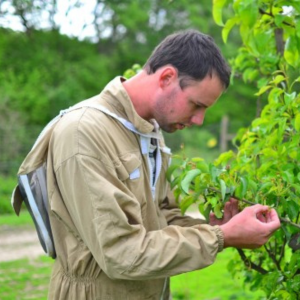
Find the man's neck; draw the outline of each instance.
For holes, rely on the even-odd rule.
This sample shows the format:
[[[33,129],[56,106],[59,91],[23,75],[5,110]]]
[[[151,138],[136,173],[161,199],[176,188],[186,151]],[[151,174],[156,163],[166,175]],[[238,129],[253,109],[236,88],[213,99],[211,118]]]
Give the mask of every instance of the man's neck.
[[[143,69],[142,71],[133,77],[127,80],[122,83],[130,98],[132,102],[135,109],[139,116],[146,120],[153,118],[151,110],[151,100],[152,98],[151,91],[153,91],[153,83],[152,76],[147,74]]]

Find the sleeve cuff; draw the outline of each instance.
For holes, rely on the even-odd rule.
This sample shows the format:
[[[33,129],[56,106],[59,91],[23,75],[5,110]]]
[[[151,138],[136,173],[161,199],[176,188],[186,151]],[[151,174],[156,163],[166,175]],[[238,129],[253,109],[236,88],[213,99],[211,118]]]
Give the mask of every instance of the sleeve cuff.
[[[215,226],[212,227],[212,228],[216,235],[218,240],[218,252],[221,252],[224,248],[224,236],[223,232],[219,226],[217,225]]]

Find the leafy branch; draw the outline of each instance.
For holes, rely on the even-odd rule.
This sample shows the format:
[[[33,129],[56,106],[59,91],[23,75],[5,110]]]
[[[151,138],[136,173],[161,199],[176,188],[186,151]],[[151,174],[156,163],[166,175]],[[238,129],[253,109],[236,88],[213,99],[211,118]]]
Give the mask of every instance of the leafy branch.
[[[295,227],[299,229],[300,229],[300,224],[293,223],[293,222],[285,218],[279,217],[280,221],[287,224]],[[233,198],[235,198],[235,199],[251,206],[258,204],[245,199],[242,199],[234,195],[233,194]],[[221,191],[215,188],[211,187],[208,188],[208,189],[220,194],[221,194]]]
[[[273,18],[275,18],[274,14],[272,12],[270,13],[265,11],[261,8],[259,8],[259,10],[260,14],[265,15],[267,15]],[[289,23],[285,21],[282,22],[282,23],[288,26],[295,28],[295,27],[294,25]]]

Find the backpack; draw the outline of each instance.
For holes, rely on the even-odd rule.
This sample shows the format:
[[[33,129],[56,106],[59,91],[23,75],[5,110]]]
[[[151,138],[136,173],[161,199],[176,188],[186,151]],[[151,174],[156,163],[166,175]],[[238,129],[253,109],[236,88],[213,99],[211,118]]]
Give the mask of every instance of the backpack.
[[[26,207],[30,214],[35,226],[40,243],[45,253],[52,258],[56,258],[56,254],[49,217],[48,206],[48,200],[46,170],[48,147],[51,135],[54,128],[58,121],[67,113],[82,106],[76,105],[65,110],[60,111],[59,115],[50,121],[42,131],[38,137],[32,148],[22,163],[18,171],[18,183],[12,192],[11,203],[16,215],[20,214],[22,203],[24,202]]]
[[[47,161],[48,147],[51,136],[56,124],[68,112],[85,107],[95,107],[86,100],[64,110],[60,111],[59,115],[50,121],[42,131],[38,137],[32,148],[22,163],[18,171],[18,183],[12,192],[11,203],[16,215],[20,214],[22,203],[24,202],[26,207],[30,214],[35,226],[40,243],[45,253],[52,258],[56,258],[56,252],[50,223],[48,207],[49,208],[47,188]],[[97,105],[97,109],[105,110],[105,108]]]
[[[56,258],[56,254],[49,216],[49,208],[47,188],[47,158],[49,142],[55,126],[64,115],[74,110],[86,107],[97,109],[121,122],[128,130],[135,132],[143,136],[134,126],[133,124],[111,112],[103,106],[94,102],[93,98],[81,102],[65,110],[60,111],[59,115],[50,121],[42,131],[38,137],[32,148],[22,163],[18,171],[18,185],[14,188],[11,199],[11,203],[16,214],[19,216],[23,201],[30,214],[35,226],[41,246],[46,254],[52,258]]]

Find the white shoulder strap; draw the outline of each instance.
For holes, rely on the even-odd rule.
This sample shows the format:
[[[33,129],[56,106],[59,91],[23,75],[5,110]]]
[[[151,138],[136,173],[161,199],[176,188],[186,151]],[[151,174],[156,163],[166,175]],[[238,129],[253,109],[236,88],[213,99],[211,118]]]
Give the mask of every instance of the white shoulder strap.
[[[60,113],[47,124],[38,137],[32,148],[32,150],[35,146],[44,135],[54,124],[58,122],[59,119],[67,113],[85,107],[93,108],[99,110],[108,115],[114,118],[123,124],[127,129],[140,135],[149,138],[161,139],[158,133],[153,132],[146,134],[143,133],[138,130],[132,123],[125,119],[108,110],[107,108],[99,104],[92,104],[84,101],[79,103],[64,110],[61,110]]]

